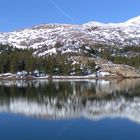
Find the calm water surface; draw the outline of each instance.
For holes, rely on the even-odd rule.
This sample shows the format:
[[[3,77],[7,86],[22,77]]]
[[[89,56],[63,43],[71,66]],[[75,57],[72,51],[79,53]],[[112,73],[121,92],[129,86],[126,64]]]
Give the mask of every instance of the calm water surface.
[[[0,81],[0,140],[95,140],[104,140],[102,139],[111,140],[135,140],[140,139],[140,79],[130,80],[129,78],[128,80],[116,81],[118,80],[108,81],[103,80],[75,81],[14,81]]]

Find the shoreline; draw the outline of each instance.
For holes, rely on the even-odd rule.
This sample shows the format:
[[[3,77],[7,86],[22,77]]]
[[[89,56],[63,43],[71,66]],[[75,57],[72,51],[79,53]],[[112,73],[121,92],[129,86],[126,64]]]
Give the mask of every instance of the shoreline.
[[[128,77],[116,76],[112,76],[98,77],[92,76],[88,75],[90,76],[51,76],[37,77],[27,77],[23,78],[9,77],[0,77],[0,80],[14,80],[12,81],[17,80],[56,80],[54,79],[59,80],[68,80],[66,79],[71,80],[81,80],[79,79],[83,80],[85,79],[86,80],[93,80],[91,79],[98,80],[113,80],[117,79],[115,80],[131,79],[139,79],[140,77]]]

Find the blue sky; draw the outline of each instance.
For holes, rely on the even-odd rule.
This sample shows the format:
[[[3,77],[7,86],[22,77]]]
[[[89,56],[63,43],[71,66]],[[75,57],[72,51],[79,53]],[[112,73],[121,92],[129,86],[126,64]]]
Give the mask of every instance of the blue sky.
[[[111,22],[121,22],[125,21],[129,19],[140,15],[140,0],[1,0],[0,5],[0,32],[11,31],[13,30],[25,28],[44,23],[69,23],[80,24],[85,23],[91,21],[97,21],[106,23]]]

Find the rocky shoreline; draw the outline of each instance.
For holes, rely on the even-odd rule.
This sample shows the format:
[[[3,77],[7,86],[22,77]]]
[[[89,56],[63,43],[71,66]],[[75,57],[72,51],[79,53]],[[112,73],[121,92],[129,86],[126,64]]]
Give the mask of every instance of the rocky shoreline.
[[[54,80],[52,79],[56,80],[54,79],[59,80],[72,80],[83,79],[87,80],[85,79],[93,80],[91,79],[99,80],[103,80],[101,79],[105,80],[118,79],[118,80],[125,79],[136,79],[140,78],[140,77],[129,77],[115,76],[117,77],[113,76],[101,77],[87,76],[50,76],[52,77],[48,76],[44,76],[46,77],[29,77],[23,78],[9,77],[0,77],[0,80]]]
[[[45,79],[49,80],[56,79],[118,79],[135,78],[140,78],[140,71],[137,69],[133,67],[127,65],[119,64],[105,63],[107,64],[103,64],[97,65],[96,72],[92,73],[93,74],[83,75],[79,75],[81,76],[75,75],[52,75],[41,73],[43,74],[39,74],[39,70],[36,74],[28,74],[28,72],[24,71],[18,72],[15,74],[10,73],[6,73],[0,74],[0,80],[33,80]]]

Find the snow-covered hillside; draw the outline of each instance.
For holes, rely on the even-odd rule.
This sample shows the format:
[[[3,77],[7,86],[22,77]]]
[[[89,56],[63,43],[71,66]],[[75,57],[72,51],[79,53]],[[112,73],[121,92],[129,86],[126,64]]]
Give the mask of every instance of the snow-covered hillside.
[[[101,44],[114,45],[121,47],[127,45],[140,45],[140,16],[135,18],[134,18],[127,21],[123,23],[113,23],[105,24],[97,22],[91,22],[81,25],[59,24],[45,24],[26,29],[21,30],[17,31],[4,33],[0,33],[0,43],[5,44],[9,44],[18,48],[33,48],[39,50],[38,54],[43,55],[47,54],[48,53],[56,53],[56,49],[53,48],[55,44],[59,42],[63,46],[60,50],[64,52],[65,51],[81,51],[79,50],[78,50],[81,45],[86,44],[95,44],[97,43]],[[76,49],[73,47],[77,47]]]

